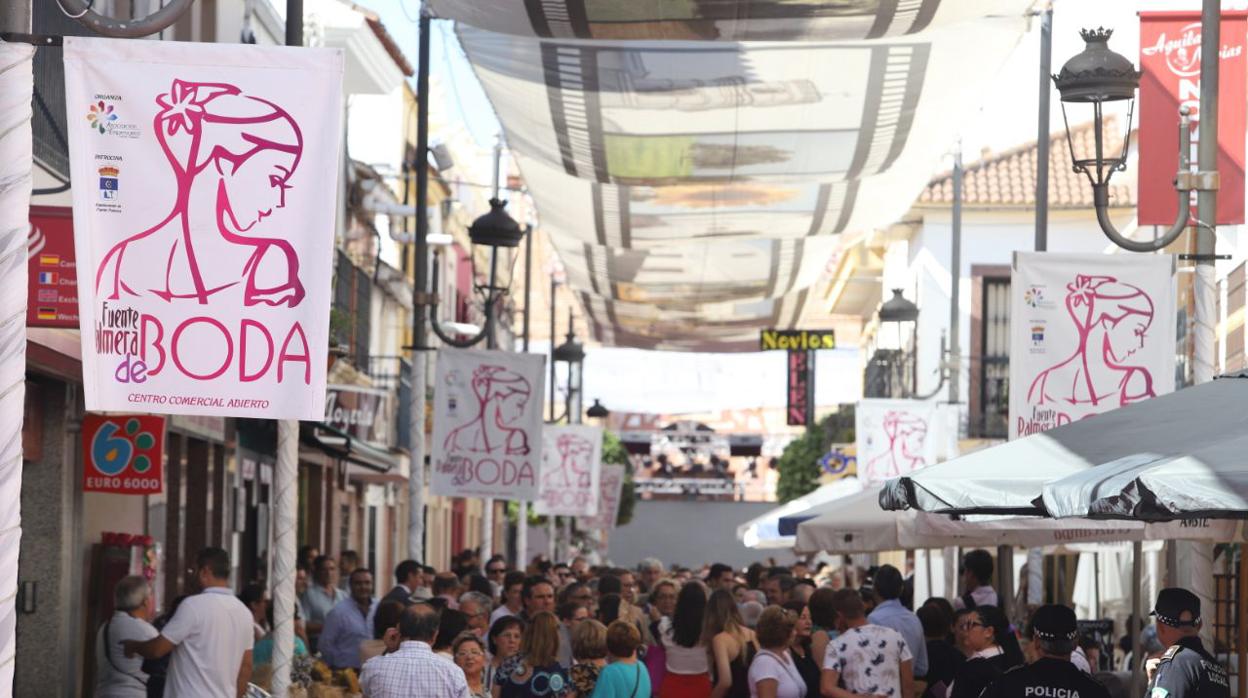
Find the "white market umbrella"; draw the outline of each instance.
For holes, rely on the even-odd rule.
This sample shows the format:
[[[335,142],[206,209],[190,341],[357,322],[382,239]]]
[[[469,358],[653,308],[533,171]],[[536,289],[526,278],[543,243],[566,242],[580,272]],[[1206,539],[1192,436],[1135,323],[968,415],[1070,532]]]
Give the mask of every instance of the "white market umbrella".
[[[853,495],[827,503],[811,511],[814,517],[798,524],[794,551],[800,554],[819,551],[840,554],[933,547],[941,547],[940,543],[930,544],[919,537],[916,527],[917,513],[912,511],[884,511],[878,504],[880,486],[876,485]]]
[[[1199,487],[1200,501],[1221,511],[1246,508],[1242,497],[1248,497],[1248,465],[1237,476],[1229,466],[1235,453],[1248,453],[1248,441],[1239,436],[1248,432],[1248,378],[1229,377],[1184,389],[934,465],[888,482],[881,496],[881,505],[890,508],[914,508],[929,512],[978,514],[1046,514],[1038,505],[1046,485],[1080,473],[1087,480],[1075,480],[1099,494],[1109,491],[1101,466],[1115,462],[1123,472],[1134,466],[1169,464],[1170,472],[1192,479],[1180,487],[1161,490],[1173,494]],[[1058,516],[1078,516],[1095,513],[1090,509],[1070,505],[1052,513]],[[1217,476],[1196,466],[1203,458],[1227,466]],[[1213,495],[1219,487],[1230,490],[1218,498]]]
[[[781,518],[800,514],[827,502],[852,495],[862,491],[863,487],[858,478],[844,478],[824,485],[812,492],[784,504],[738,526],[737,531],[738,539],[747,547],[753,549],[785,549],[793,547],[796,538],[792,535],[782,536],[779,531],[779,522]]]
[[[1139,453],[1092,469],[1074,473],[1045,485],[1042,489],[1042,501],[1049,515],[1057,517],[1077,516],[1099,518],[1165,521],[1180,519],[1248,519],[1248,434],[1233,434],[1178,455]]]

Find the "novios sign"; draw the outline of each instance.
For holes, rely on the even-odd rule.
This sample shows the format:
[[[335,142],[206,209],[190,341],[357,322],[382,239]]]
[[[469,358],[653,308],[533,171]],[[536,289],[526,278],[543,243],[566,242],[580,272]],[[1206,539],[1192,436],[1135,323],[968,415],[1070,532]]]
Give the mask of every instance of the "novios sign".
[[[1195,164],[1198,144],[1202,137],[1199,112],[1200,70],[1203,53],[1199,12],[1141,12],[1141,67],[1139,144],[1140,164],[1138,217],[1141,225],[1171,225],[1175,219],[1177,202],[1172,180],[1178,168],[1178,124],[1180,107],[1190,108],[1192,121],[1192,142],[1191,161]],[[1217,51],[1220,62],[1217,166],[1221,177],[1216,220],[1219,225],[1244,223],[1245,138],[1245,83],[1248,78],[1248,56],[1245,51],[1245,39],[1248,32],[1248,13],[1223,11],[1221,23],[1221,44]]]

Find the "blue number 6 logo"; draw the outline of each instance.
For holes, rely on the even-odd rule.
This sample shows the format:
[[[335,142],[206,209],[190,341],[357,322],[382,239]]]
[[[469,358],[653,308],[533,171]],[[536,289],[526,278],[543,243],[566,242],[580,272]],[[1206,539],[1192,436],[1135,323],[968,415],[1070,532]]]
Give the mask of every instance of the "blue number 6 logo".
[[[92,438],[91,447],[92,462],[97,470],[106,475],[116,475],[123,471],[129,464],[134,450],[130,441],[123,437],[114,437],[119,430],[116,424],[111,422],[104,422]]]

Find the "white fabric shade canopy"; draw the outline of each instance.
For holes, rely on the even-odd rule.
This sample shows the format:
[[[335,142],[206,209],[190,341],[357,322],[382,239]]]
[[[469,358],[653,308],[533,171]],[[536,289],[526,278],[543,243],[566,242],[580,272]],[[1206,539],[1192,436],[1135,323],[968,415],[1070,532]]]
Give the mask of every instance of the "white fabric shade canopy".
[[[781,536],[778,531],[779,520],[786,516],[798,515],[831,501],[838,500],[857,494],[864,489],[858,478],[844,478],[821,486],[812,492],[784,504],[738,526],[737,537],[747,547],[757,549],[787,549],[793,547],[795,540],[794,536]]]
[[[828,4],[727,0],[661,0],[620,4],[603,0],[441,1],[432,5],[438,15],[460,20],[459,40],[502,121],[507,139],[574,290],[580,293],[597,341],[618,346],[681,350],[741,350],[757,344],[757,330],[799,325],[811,289],[835,253],[837,233],[888,226],[907,211],[955,137],[957,124],[1021,37],[1030,0],[924,0],[860,9]]]
[[[1245,509],[1248,443],[1242,435],[1248,432],[1248,377],[1227,377],[1181,390],[924,468],[906,477],[888,481],[879,502],[887,508],[912,508],[937,513],[1045,514],[1039,503],[1048,486],[1069,477],[1083,495],[1061,494],[1053,487],[1043,504],[1053,516],[1100,515],[1115,511],[1128,518],[1161,519]],[[1074,504],[1080,498],[1113,498],[1125,492],[1127,497],[1102,505],[1104,510]],[[1161,488],[1153,474],[1165,474],[1170,485]],[[1137,469],[1143,480],[1131,476]]]
[[[855,494],[814,507],[803,513],[814,517],[798,524],[794,549],[796,553],[825,552],[835,554],[954,546],[993,547],[1004,545],[1078,550],[1087,544],[1129,541],[1157,541],[1178,539],[1220,541],[1239,540],[1239,522],[1202,520],[1152,524],[1130,521],[1098,521],[1082,519],[1052,519],[1021,517],[996,517],[967,520],[909,510],[893,511],[882,510],[879,505],[880,486],[874,486]]]

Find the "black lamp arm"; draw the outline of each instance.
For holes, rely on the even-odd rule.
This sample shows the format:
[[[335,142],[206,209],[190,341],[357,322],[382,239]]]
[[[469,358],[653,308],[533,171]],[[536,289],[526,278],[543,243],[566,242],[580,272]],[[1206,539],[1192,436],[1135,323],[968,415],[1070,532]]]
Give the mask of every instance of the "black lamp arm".
[[[493,328],[494,303],[495,299],[492,293],[487,298],[485,304],[485,322],[480,332],[472,338],[465,340],[452,337],[442,329],[437,318],[437,300],[429,302],[429,324],[435,335],[446,344],[458,348],[469,348],[478,344],[488,337]],[[435,252],[434,262],[432,272],[432,288],[438,289],[440,263],[439,265]],[[432,298],[437,298],[435,293]],[[493,285],[493,278],[490,283]]]
[[[1189,192],[1194,188],[1190,174],[1190,151],[1191,143],[1190,120],[1188,108],[1180,108],[1179,144],[1179,167],[1175,182],[1178,202],[1175,221],[1164,235],[1154,240],[1143,241],[1133,240],[1124,236],[1116,229],[1109,215],[1108,176],[1104,182],[1092,182],[1094,205],[1098,223],[1107,237],[1118,246],[1129,251],[1145,253],[1161,250],[1176,240],[1188,227],[1191,219],[1190,210]]]

